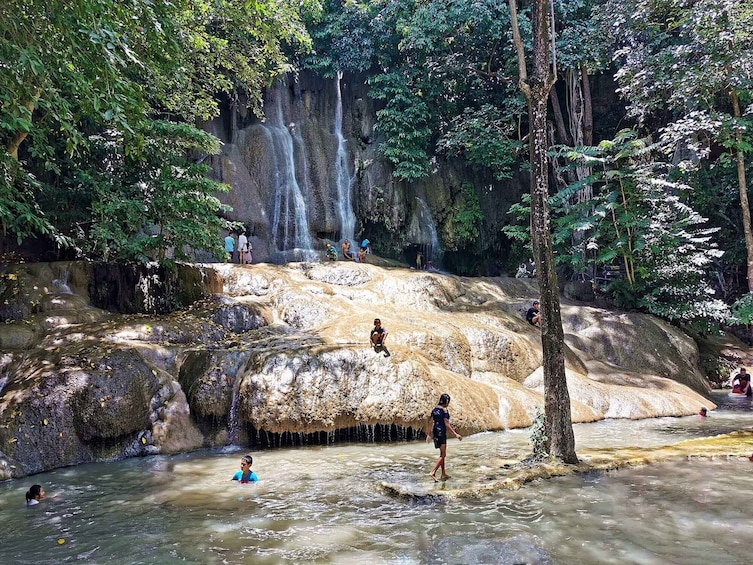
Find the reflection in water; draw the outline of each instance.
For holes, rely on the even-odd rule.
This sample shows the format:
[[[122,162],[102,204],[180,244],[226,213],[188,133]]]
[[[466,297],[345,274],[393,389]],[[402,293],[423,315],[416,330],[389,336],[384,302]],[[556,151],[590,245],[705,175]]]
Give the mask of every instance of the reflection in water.
[[[517,491],[497,493],[478,500],[468,499],[429,503],[410,503],[388,497],[377,488],[381,480],[427,491],[469,484],[480,477],[504,474],[503,461],[528,451],[528,430],[479,434],[448,445],[448,472],[454,476],[449,483],[434,484],[427,475],[436,456],[433,447],[423,442],[321,446],[255,452],[254,467],[262,482],[245,486],[229,482],[244,451],[226,450],[75,467],[0,484],[3,529],[0,538],[0,562],[58,563],[66,559],[92,562],[165,563],[555,563],[742,563],[750,561],[744,527],[749,521],[748,502],[753,499],[752,464],[746,460],[686,461],[537,481]],[[697,416],[637,421],[608,421],[575,426],[577,447],[660,445],[693,437],[712,435],[753,425],[750,403],[736,401],[704,419]],[[34,481],[56,496],[31,509],[24,506],[24,493]]]

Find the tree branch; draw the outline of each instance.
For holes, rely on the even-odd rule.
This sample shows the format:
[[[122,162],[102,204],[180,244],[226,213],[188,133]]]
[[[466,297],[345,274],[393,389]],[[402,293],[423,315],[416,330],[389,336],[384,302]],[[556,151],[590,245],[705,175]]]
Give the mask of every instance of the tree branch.
[[[518,25],[517,6],[517,0],[508,0],[514,44],[518,59],[519,77],[519,85],[526,98],[530,100],[531,96],[531,92],[528,80],[525,58],[525,52]]]

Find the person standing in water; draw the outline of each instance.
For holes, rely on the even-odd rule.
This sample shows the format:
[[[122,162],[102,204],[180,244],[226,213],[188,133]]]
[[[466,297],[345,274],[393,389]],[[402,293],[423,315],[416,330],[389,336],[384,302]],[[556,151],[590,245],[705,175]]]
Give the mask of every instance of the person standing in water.
[[[436,463],[430,475],[437,482],[436,474],[437,470],[441,468],[441,480],[445,480],[451,478],[446,473],[445,467],[447,436],[447,429],[461,442],[463,437],[455,431],[450,423],[450,415],[447,409],[451,399],[449,394],[443,393],[440,397],[437,405],[432,411],[427,427],[427,442],[433,439],[435,447],[439,449],[440,453]]]
[[[241,470],[234,474],[231,480],[243,483],[257,482],[259,480],[257,475],[250,469],[253,462],[253,459],[251,455],[246,455],[241,460]]]
[[[26,505],[29,506],[37,505],[45,496],[45,492],[41,485],[37,484],[31,486],[31,487],[25,496],[26,500]]]

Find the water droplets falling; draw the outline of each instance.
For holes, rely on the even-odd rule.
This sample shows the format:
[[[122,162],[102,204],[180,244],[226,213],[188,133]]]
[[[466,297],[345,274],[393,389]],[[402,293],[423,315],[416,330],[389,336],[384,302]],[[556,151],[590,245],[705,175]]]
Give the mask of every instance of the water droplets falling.
[[[423,431],[393,424],[361,424],[357,426],[328,431],[312,432],[294,432],[272,433],[262,430],[255,430],[249,435],[251,448],[274,448],[311,445],[330,445],[338,443],[367,443],[412,441],[421,437]]]

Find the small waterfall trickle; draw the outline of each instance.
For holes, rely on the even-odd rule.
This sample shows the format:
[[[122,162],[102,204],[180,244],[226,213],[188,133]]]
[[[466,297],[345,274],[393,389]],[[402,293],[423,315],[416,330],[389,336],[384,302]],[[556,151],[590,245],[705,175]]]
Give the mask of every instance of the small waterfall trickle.
[[[425,263],[431,261],[438,262],[441,255],[440,244],[436,224],[430,209],[427,204],[422,198],[417,196],[416,199],[417,203],[417,214],[416,218],[419,224],[417,230],[422,236],[428,232],[429,240],[420,242],[426,247],[423,250]]]
[[[240,429],[239,415],[238,414],[239,409],[240,387],[241,378],[237,376],[233,381],[233,386],[231,400],[231,404],[228,416],[227,431],[227,445],[237,445],[239,441]]]
[[[267,123],[263,126],[270,136],[273,150],[274,178],[274,204],[272,228],[272,247],[279,252],[299,249],[304,259],[312,253],[313,246],[309,228],[308,214],[304,192],[297,181],[294,140],[285,122],[281,96],[279,92],[275,97],[274,110]]]
[[[342,72],[338,70],[336,81],[336,104],[334,122],[334,131],[338,142],[335,160],[335,180],[337,192],[337,212],[341,230],[341,239],[347,239],[354,242],[355,228],[355,215],[353,210],[351,190],[353,181],[348,165],[348,157],[346,147],[346,141],[342,131],[343,114],[341,86]]]
[[[53,288],[60,294],[73,294],[73,293],[69,285],[70,272],[66,270],[61,274],[60,278],[54,279],[52,283]]]

